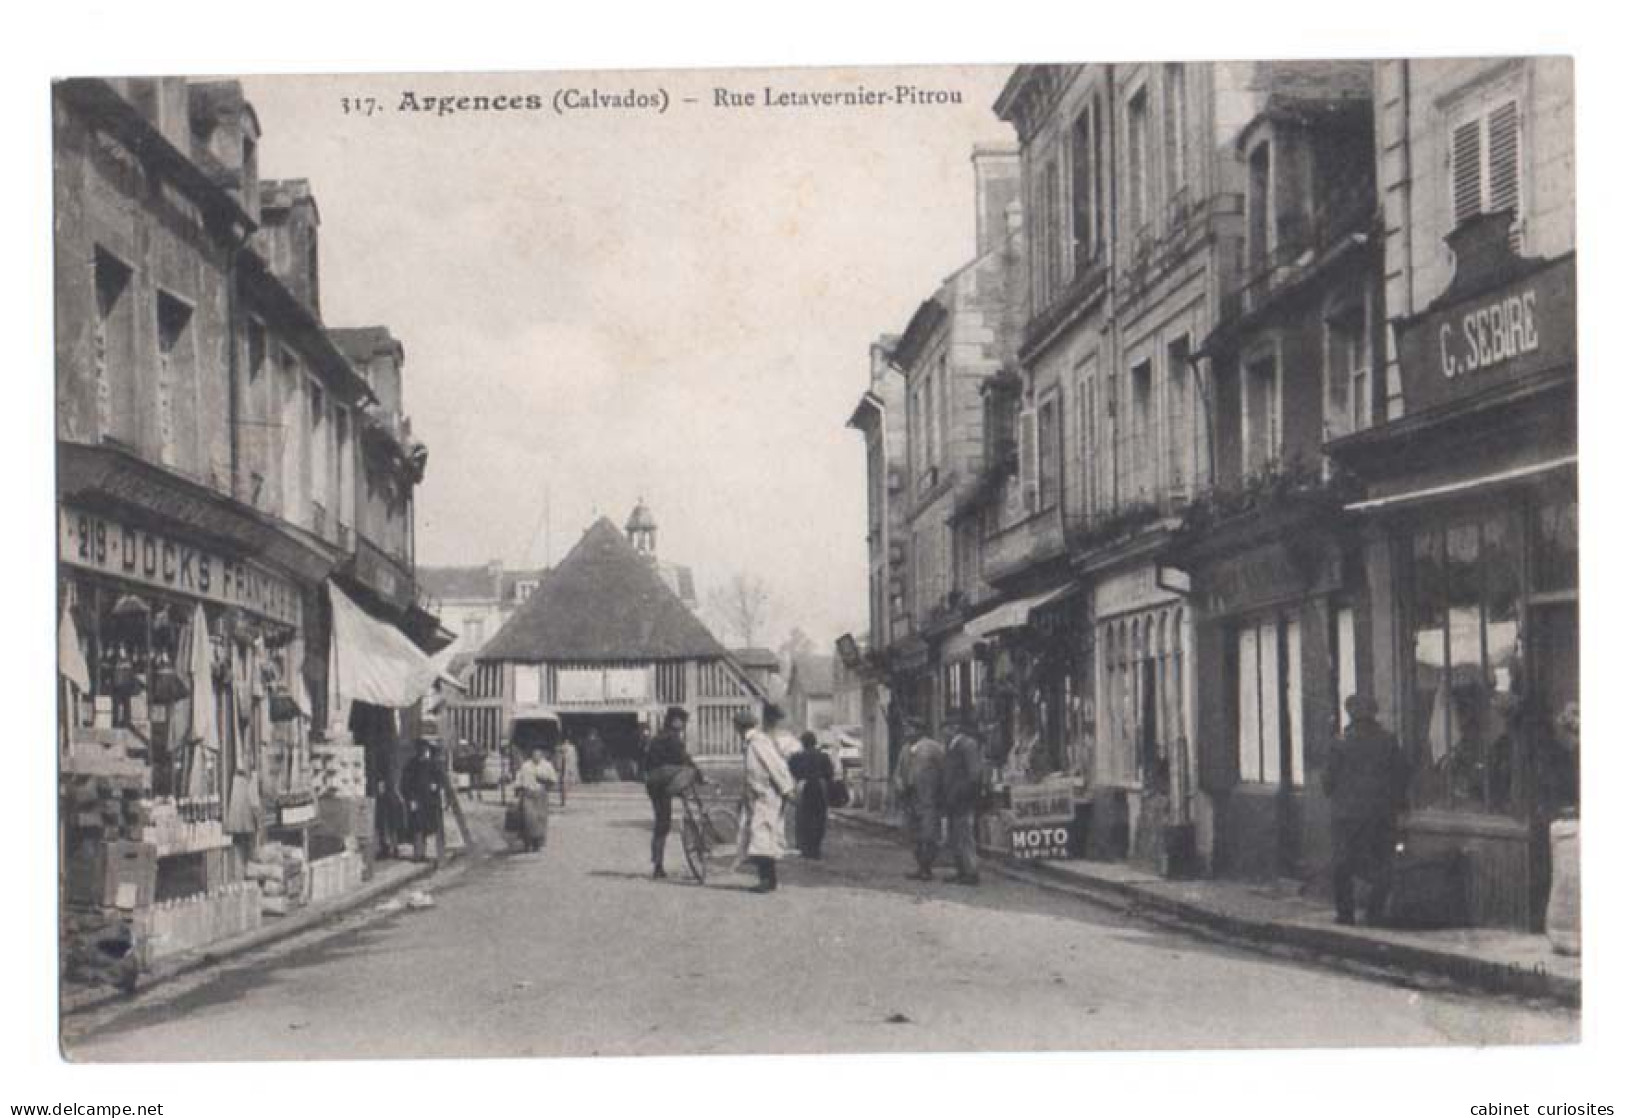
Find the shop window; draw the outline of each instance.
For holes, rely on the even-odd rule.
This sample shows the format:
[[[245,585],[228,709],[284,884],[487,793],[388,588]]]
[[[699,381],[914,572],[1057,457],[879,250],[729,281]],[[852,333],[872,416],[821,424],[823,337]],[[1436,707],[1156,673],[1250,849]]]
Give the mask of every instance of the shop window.
[[[1241,782],[1277,786],[1303,787],[1305,765],[1303,744],[1301,631],[1297,619],[1273,619],[1242,627],[1236,632],[1237,688],[1236,692],[1238,769]]]
[[[1516,769],[1515,712],[1523,687],[1523,645],[1520,616],[1521,569],[1516,516],[1504,513],[1416,533],[1411,546],[1412,690],[1413,736],[1423,745],[1415,791],[1418,803],[1496,812],[1510,812],[1515,798]]]
[[[1579,534],[1577,502],[1573,499],[1540,505],[1536,515],[1535,568],[1535,591],[1549,595],[1570,595],[1578,591],[1579,557]]]

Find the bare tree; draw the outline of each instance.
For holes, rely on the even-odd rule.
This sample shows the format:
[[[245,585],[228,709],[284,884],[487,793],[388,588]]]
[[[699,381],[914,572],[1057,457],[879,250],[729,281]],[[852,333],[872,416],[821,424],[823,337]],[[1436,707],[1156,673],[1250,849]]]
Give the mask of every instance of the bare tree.
[[[771,606],[771,597],[763,581],[754,575],[736,574],[724,586],[712,590],[708,597],[708,604],[712,612],[745,647],[754,646],[758,635],[764,630],[767,616]]]

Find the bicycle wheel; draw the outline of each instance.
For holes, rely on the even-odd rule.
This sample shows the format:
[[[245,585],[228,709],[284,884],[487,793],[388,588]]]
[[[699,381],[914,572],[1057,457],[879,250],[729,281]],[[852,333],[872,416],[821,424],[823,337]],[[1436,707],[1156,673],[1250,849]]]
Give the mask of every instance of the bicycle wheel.
[[[680,838],[685,860],[692,874],[699,883],[703,884],[706,876],[706,851],[704,839],[698,824],[692,815],[685,814],[680,831]]]

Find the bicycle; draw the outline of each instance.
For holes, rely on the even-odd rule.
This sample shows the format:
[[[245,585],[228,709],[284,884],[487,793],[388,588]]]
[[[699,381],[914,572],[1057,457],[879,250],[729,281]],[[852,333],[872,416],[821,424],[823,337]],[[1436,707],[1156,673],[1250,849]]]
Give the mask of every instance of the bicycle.
[[[699,884],[704,885],[709,870],[730,861],[739,838],[739,820],[735,812],[727,808],[706,804],[698,788],[706,782],[701,774],[694,772],[692,778],[674,782],[673,793],[682,801],[683,809],[680,839],[685,859],[691,873]]]

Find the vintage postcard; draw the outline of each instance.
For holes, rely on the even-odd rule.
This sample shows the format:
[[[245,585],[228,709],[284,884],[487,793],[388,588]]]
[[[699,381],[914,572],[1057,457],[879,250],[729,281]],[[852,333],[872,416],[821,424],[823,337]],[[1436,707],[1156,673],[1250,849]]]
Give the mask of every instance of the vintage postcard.
[[[59,925],[62,1052],[74,1062],[1302,1047],[1524,1045],[1578,1040],[1580,759],[1574,79],[1569,58],[1545,56],[771,70],[69,78],[53,83]]]

